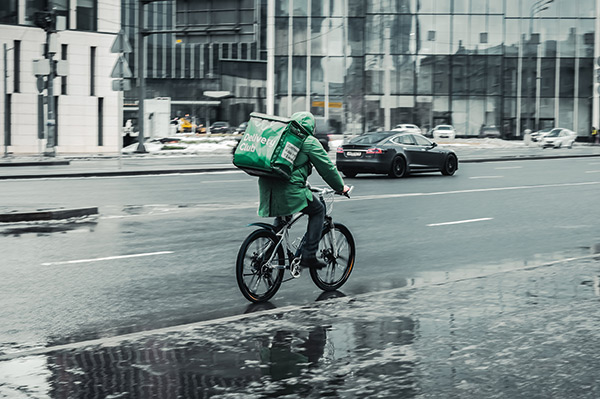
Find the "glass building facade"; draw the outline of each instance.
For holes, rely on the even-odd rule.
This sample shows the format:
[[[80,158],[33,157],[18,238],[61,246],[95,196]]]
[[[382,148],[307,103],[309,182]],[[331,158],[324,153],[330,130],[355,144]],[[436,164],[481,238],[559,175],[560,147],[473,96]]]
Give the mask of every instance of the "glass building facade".
[[[276,0],[275,25],[275,114],[284,115],[309,108],[316,116],[328,120],[336,130],[350,133],[391,128],[400,123],[414,123],[427,130],[438,124],[453,124],[461,136],[476,136],[482,125],[497,125],[506,137],[520,137],[525,130],[559,126],[574,130],[581,136],[588,136],[591,127],[594,78],[596,0]]]

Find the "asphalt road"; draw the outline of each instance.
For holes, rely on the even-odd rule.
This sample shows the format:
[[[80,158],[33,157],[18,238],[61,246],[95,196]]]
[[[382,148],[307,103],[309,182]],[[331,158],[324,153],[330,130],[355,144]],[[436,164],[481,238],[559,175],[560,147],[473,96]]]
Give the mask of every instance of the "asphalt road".
[[[4,293],[0,331],[0,352],[152,329],[247,312],[248,304],[237,290],[234,274],[235,257],[241,241],[252,229],[245,226],[256,220],[256,179],[239,172],[184,175],[15,181],[0,181],[0,189],[7,204],[45,204],[48,208],[99,206],[100,217],[73,222],[3,225],[0,292]],[[351,228],[357,243],[357,261],[353,275],[341,291],[347,295],[466,277],[486,271],[505,270],[588,253],[590,245],[598,241],[600,162],[594,158],[464,164],[453,178],[436,174],[422,175],[396,180],[371,175],[346,180],[356,186],[353,199],[341,199],[335,203],[334,217]],[[276,307],[314,302],[320,294],[307,276],[285,284],[272,301]],[[319,184],[320,178],[311,176],[312,184]]]

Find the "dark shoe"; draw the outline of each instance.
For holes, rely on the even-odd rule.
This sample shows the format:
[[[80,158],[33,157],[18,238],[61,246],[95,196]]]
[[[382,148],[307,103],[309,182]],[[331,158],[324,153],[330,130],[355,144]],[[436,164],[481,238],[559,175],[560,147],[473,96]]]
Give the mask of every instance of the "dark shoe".
[[[326,267],[327,265],[326,263],[315,257],[311,257],[313,258],[302,258],[300,264],[301,267],[305,268],[322,269]]]

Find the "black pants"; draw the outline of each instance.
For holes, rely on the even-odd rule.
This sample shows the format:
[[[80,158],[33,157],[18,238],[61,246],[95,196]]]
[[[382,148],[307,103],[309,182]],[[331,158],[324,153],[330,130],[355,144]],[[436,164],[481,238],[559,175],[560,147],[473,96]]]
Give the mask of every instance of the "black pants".
[[[320,240],[325,218],[325,207],[321,201],[317,198],[313,196],[313,200],[308,202],[308,204],[301,212],[308,215],[308,220],[306,236],[301,255],[303,259],[314,258],[318,249],[318,245]],[[279,227],[284,223],[287,217],[277,217],[275,220],[275,226]]]

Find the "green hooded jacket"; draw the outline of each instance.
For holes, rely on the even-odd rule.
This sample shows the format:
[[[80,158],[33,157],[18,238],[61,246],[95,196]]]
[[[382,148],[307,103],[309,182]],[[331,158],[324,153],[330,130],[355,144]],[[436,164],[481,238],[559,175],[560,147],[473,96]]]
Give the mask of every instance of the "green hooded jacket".
[[[263,177],[258,178],[259,192],[259,204],[258,215],[264,217],[271,217],[291,215],[304,209],[312,198],[312,193],[306,186],[306,181],[314,166],[318,173],[331,188],[337,191],[344,191],[344,182],[337,169],[318,140],[313,136],[315,124],[314,116],[309,112],[297,112],[290,117],[300,123],[310,134],[304,142],[294,163],[294,168],[289,181],[277,178]]]

